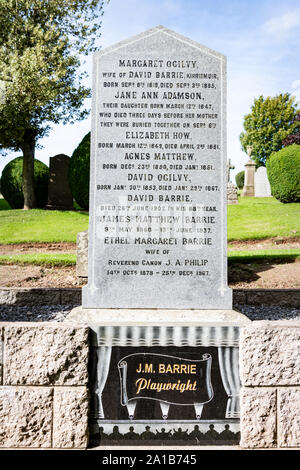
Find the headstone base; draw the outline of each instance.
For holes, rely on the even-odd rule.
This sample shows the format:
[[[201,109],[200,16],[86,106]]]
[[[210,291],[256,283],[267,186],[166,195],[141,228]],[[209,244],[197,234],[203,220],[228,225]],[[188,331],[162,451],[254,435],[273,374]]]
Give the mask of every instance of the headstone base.
[[[140,445],[153,443],[163,446],[170,444],[183,445],[237,444],[239,440],[239,332],[250,320],[236,310],[162,309],[91,309],[80,306],[73,309],[65,320],[90,327],[90,412],[89,421],[90,435],[95,445]]]
[[[80,306],[73,308],[65,320],[78,323],[107,325],[136,324],[140,325],[143,324],[169,324],[174,325],[175,323],[183,324],[187,323],[191,324],[214,323],[248,323],[252,321],[243,314],[235,310],[223,310],[219,309],[213,310],[188,309],[184,310],[166,309],[91,309]]]

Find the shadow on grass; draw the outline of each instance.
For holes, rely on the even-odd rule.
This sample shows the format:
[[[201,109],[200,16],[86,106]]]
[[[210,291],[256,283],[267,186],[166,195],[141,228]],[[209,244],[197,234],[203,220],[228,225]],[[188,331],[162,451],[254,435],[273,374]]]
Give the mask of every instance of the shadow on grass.
[[[232,284],[243,282],[250,283],[259,279],[263,271],[267,271],[273,269],[275,265],[288,263],[291,264],[300,260],[300,256],[296,254],[250,254],[252,255],[237,256],[231,255],[228,259],[228,281]]]
[[[258,280],[261,276],[257,272],[261,273],[263,271],[267,271],[273,268],[273,264],[251,264],[233,263],[228,264],[228,283],[233,284],[242,282],[246,283],[250,283]]]
[[[230,253],[228,257],[228,264],[230,265],[236,263],[244,264],[251,263],[258,263],[256,264],[263,263],[261,264],[268,263],[278,264],[283,263],[292,263],[300,259],[300,254],[294,253],[277,253],[279,254],[274,253],[270,254],[256,253],[244,255],[235,255]]]
[[[11,206],[9,204],[4,198],[0,198],[0,211],[5,210],[12,210]],[[82,208],[75,202],[74,203],[74,211],[84,215],[88,217],[89,211]],[[65,212],[67,211],[62,211]]]

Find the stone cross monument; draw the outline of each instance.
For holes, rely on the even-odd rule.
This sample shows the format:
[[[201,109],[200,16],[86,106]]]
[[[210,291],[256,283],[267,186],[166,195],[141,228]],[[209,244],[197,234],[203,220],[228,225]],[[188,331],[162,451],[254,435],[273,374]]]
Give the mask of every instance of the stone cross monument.
[[[227,162],[227,183],[230,183],[230,170],[232,170],[236,168],[234,167],[236,166],[232,165],[230,157]]]

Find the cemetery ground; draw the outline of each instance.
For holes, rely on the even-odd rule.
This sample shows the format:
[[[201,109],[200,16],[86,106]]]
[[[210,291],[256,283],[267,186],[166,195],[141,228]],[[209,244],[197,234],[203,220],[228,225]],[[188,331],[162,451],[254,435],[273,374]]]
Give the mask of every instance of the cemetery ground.
[[[238,205],[228,205],[228,242],[229,286],[237,288],[300,288],[300,204],[283,204],[272,198],[240,198]],[[88,213],[80,210],[68,211],[35,210],[27,211],[11,209],[5,200],[0,199],[0,287],[69,287],[80,286],[76,276],[76,234],[88,228]]]

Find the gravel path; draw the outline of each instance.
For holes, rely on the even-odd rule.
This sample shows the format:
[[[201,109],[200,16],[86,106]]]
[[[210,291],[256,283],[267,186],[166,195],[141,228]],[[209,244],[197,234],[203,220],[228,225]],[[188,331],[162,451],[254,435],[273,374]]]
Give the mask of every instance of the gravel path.
[[[60,322],[64,321],[69,312],[71,311],[74,306],[72,305],[62,305],[32,306],[28,307],[24,306],[14,306],[12,305],[6,306],[0,305],[0,321],[19,322],[46,322],[53,321]]]
[[[271,321],[276,320],[300,320],[300,309],[292,307],[275,306],[265,305],[256,306],[246,305],[238,305],[233,308],[245,314],[249,319],[253,321],[258,320],[267,320]]]
[[[0,306],[0,322],[40,322],[51,321],[62,322],[74,306],[73,305],[37,306],[25,307],[27,306],[13,306]],[[238,305],[234,309],[243,313],[252,320],[300,320],[300,309],[289,307],[262,305],[260,306]]]

